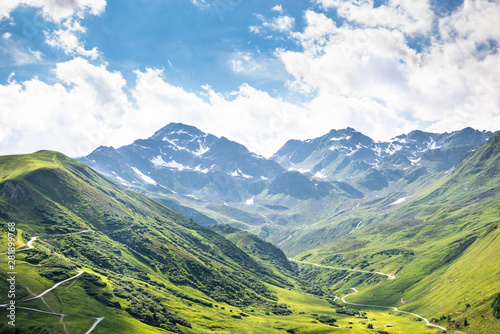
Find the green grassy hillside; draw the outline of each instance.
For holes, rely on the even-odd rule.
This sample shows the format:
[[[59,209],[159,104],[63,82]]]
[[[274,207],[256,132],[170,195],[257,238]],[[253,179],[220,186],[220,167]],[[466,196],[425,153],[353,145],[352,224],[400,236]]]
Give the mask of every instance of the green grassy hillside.
[[[121,188],[82,164],[55,152],[44,151],[33,154],[0,157],[0,303],[1,333],[86,333],[93,327],[92,333],[267,333],[346,333],[348,321],[367,322],[358,312],[338,313],[335,306],[319,296],[307,293],[297,282],[290,265],[278,249],[252,235],[233,231],[223,231],[234,243],[213,231],[195,224],[183,216],[140,194]],[[373,323],[380,327],[387,321],[411,333],[436,333],[433,329],[411,319],[394,316],[378,310],[369,313]],[[16,328],[8,324],[6,304],[12,300],[16,301]],[[7,279],[14,269],[16,273],[15,297],[7,297],[11,287]],[[17,249],[14,267],[10,267],[8,250],[9,242],[13,242]],[[360,333],[370,333],[365,324],[357,324]]]
[[[268,267],[269,269],[274,270],[279,274],[289,277],[294,276],[294,269],[283,252],[272,244],[261,239],[255,235],[245,231],[237,229],[229,225],[214,225],[209,227],[210,229],[222,235],[232,242],[237,246],[263,265]]]
[[[340,272],[333,274],[325,269],[319,270],[305,269],[305,274],[313,281],[331,288],[332,292],[346,293],[350,287],[357,286],[360,293],[348,298],[350,302],[377,305],[395,306],[401,309],[422,314],[454,332],[473,333],[489,333],[500,332],[500,323],[494,302],[500,293],[500,243],[498,227],[500,223],[500,201],[498,197],[500,189],[500,132],[470,154],[452,171],[415,192],[406,202],[375,213],[361,207],[355,218],[363,221],[363,228],[353,230],[351,234],[326,246],[297,255],[296,259],[327,265],[368,270],[376,270],[397,275],[395,280],[382,280],[371,274]],[[363,218],[362,212],[368,216]]]

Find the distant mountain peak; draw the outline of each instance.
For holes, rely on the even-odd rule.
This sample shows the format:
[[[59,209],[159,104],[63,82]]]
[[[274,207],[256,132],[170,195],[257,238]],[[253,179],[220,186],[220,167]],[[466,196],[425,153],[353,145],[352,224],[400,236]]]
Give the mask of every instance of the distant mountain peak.
[[[346,177],[361,176],[371,168],[381,169],[394,168],[401,169],[402,173],[406,173],[405,168],[417,168],[424,165],[434,171],[440,171],[448,169],[458,162],[461,156],[466,152],[485,141],[492,133],[467,128],[450,133],[431,133],[420,130],[416,130],[395,137],[386,142],[375,142],[369,137],[351,128],[336,130],[334,129],[320,137],[303,141],[289,140],[272,158],[288,170],[295,170],[327,180],[333,180]],[[383,185],[386,183],[377,183]],[[380,175],[376,176],[381,179]]]
[[[266,159],[251,152],[244,146],[225,137],[219,138],[213,135],[202,131],[195,127],[181,123],[171,123],[156,131],[149,139],[138,139],[131,144],[116,149],[104,148],[95,151],[90,155],[80,160],[102,172],[114,180],[126,186],[153,188],[162,192],[166,189],[182,195],[189,195],[198,194],[202,197],[213,198],[217,200],[236,201],[241,201],[240,193],[245,195],[252,194],[263,188],[266,180],[273,178],[284,170],[274,161]]]
[[[194,136],[198,137],[207,136],[208,134],[204,132],[193,126],[188,125],[181,123],[169,123],[169,124],[155,132],[149,139],[156,140],[160,140],[164,141],[166,137],[173,136],[179,136],[186,135],[184,136],[194,137]]]

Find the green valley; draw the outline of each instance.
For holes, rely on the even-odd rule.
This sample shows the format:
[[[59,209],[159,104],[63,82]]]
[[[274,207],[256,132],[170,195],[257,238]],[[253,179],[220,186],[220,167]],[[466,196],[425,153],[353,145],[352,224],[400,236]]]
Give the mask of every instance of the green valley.
[[[295,259],[323,265],[370,271],[376,270],[395,275],[396,280],[384,280],[371,273],[340,271],[333,275],[327,269],[304,266],[306,278],[334,292],[340,290],[347,294],[350,287],[358,287],[359,293],[348,298],[348,302],[372,305],[395,306],[402,310],[417,313],[446,328],[453,333],[494,333],[500,331],[500,326],[494,303],[500,292],[500,233],[499,229],[500,205],[498,199],[500,180],[500,132],[496,134],[466,157],[450,172],[442,175],[419,188],[406,200],[396,204],[387,206],[387,201],[375,201],[361,205],[350,214],[354,221],[362,221],[362,228],[355,229],[349,234],[326,245],[297,255]],[[323,224],[311,228],[327,230],[329,225]]]
[[[412,319],[374,310],[363,313],[353,310],[346,313],[332,303],[330,296],[319,297],[304,280],[295,274],[295,269],[280,250],[250,234],[229,227],[209,229],[200,226],[143,195],[122,188],[80,163],[56,152],[43,151],[30,155],[5,156],[0,158],[0,210],[2,237],[0,245],[5,251],[0,257],[1,318],[5,320],[0,327],[2,333],[236,333],[347,333],[350,320],[362,332],[371,333],[366,324],[369,316],[374,326],[380,328],[389,323],[414,333],[435,333],[432,329]],[[9,269],[8,237],[13,237],[17,250],[14,269]],[[7,325],[9,311],[5,306],[11,299],[16,301],[15,327]],[[10,288],[7,278],[15,268],[15,298],[8,298],[6,293]]]

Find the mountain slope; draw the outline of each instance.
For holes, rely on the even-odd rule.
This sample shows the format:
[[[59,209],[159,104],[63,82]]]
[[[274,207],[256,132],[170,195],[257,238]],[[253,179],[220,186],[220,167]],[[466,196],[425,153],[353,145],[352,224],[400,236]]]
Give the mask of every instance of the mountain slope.
[[[387,182],[391,179],[383,175],[377,175],[374,181],[373,170],[384,170],[391,169],[393,176],[400,174],[399,179],[418,168],[426,168],[433,172],[438,172],[450,168],[457,162],[463,154],[485,141],[493,133],[489,132],[482,132],[468,128],[450,133],[437,134],[420,131],[415,131],[395,137],[388,142],[377,142],[350,127],[342,130],[333,130],[321,137],[304,141],[292,140],[286,143],[272,158],[289,170],[297,170],[320,179],[328,179],[332,180],[356,176],[365,177],[358,183],[369,191],[378,190],[387,187]],[[372,175],[364,176],[367,171]]]
[[[123,279],[128,282],[138,281],[145,285],[160,287],[166,284],[179,295],[185,294],[175,286],[193,289],[204,299],[190,298],[203,306],[212,304],[207,299],[240,307],[266,302],[273,303],[276,299],[263,282],[282,286],[282,278],[250,257],[229,241],[218,234],[202,227],[142,195],[123,189],[80,163],[54,152],[43,151],[30,155],[0,157],[0,215],[5,231],[7,222],[17,222],[17,229],[23,233],[44,235],[52,241],[28,252],[25,260],[34,264],[45,263],[45,267],[37,269],[42,277],[59,280],[66,277],[71,269],[82,267],[106,277],[109,285],[120,291]],[[130,287],[130,293],[113,293],[109,296],[125,307],[129,315],[147,324],[180,332],[178,325],[186,327],[190,322],[177,319],[174,312],[163,307],[157,312],[149,313],[140,309],[150,302],[144,301],[145,292],[138,298],[119,299],[121,295],[138,292],[137,288]],[[61,235],[54,239],[49,235]]]
[[[500,131],[464,159],[449,173],[420,189],[408,199],[395,205],[389,210],[373,213],[368,217],[358,216],[362,223],[360,227],[347,236],[321,248],[298,255],[296,259],[327,265],[368,270],[373,269],[397,275],[394,281],[378,281],[366,274],[361,276],[343,274],[334,279],[333,288],[343,290],[355,284],[360,286],[360,293],[350,298],[350,302],[378,305],[396,306],[401,309],[418,313],[433,319],[452,332],[479,333],[491,333],[500,331],[500,323],[494,315],[494,301],[500,293],[500,235],[499,231],[500,203],[498,197],[500,190]],[[332,278],[326,272],[311,272],[309,278],[320,282]]]
[[[16,327],[1,323],[1,333],[89,333],[101,334],[116,333],[260,333],[324,333],[332,331],[332,326],[346,326],[358,313],[339,313],[323,298],[305,293],[295,282],[294,275],[285,256],[280,250],[250,234],[230,228],[221,232],[239,244],[240,248],[219,234],[200,226],[183,216],[142,195],[122,188],[80,163],[55,152],[42,151],[34,154],[0,157],[0,247],[6,250],[9,242],[14,242],[17,248],[15,270]],[[379,311],[371,311],[369,316],[380,319],[375,324],[381,327],[384,322],[393,323],[409,333],[434,333],[426,325]],[[6,278],[12,276],[8,254],[0,253],[0,291],[8,291],[12,288]],[[0,314],[5,320],[10,311],[5,308],[12,297],[2,294]]]
[[[305,141],[291,140],[273,156],[274,162],[251,153],[242,145],[208,134],[188,125],[173,123],[156,132],[152,137],[118,149],[102,147],[80,160],[127,187],[146,194],[173,209],[182,213],[202,225],[227,224],[250,231],[280,246],[289,254],[293,255],[328,243],[351,232],[366,217],[358,217],[357,212],[370,215],[374,212],[385,210],[394,202],[405,199],[438,174],[443,172],[458,162],[464,153],[485,141],[492,134],[467,128],[456,132],[439,134],[416,131],[396,137],[389,142],[377,142],[353,129],[333,130],[321,137]]]
[[[264,188],[266,180],[272,178],[282,172],[282,168],[275,162],[252,153],[244,146],[223,137],[219,138],[210,134],[205,133],[194,127],[178,123],[172,123],[159,130],[150,138],[143,140],[137,140],[132,144],[116,149],[109,147],[100,147],[86,157],[79,160],[98,170],[117,182],[128,187],[140,187],[169,193],[174,192],[183,195],[196,195],[213,202],[232,201],[241,201],[247,194],[258,193]]]
[[[255,235],[245,231],[237,229],[229,225],[214,225],[209,228],[225,237],[232,242],[246,253],[253,257],[256,261],[261,262],[264,266],[268,266],[272,270],[280,269],[278,273],[288,276],[294,276],[294,270],[283,251],[271,244],[261,239]],[[273,266],[269,266],[270,262]]]

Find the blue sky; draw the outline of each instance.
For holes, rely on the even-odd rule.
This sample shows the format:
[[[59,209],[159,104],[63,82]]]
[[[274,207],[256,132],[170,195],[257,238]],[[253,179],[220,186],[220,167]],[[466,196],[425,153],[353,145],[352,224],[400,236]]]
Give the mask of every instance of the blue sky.
[[[453,131],[467,126],[494,131],[500,129],[500,61],[498,51],[500,36],[496,21],[500,13],[500,4],[491,1],[327,0],[275,1],[243,0],[14,0],[0,4],[0,154],[24,153],[44,149],[54,149],[73,156],[87,154],[100,145],[121,146],[139,138],[149,137],[154,131],[170,122],[186,122],[206,131],[241,142],[257,153],[269,156],[290,138],[305,139],[319,136],[334,128],[353,127],[377,140],[383,140],[417,128],[436,132]]]

